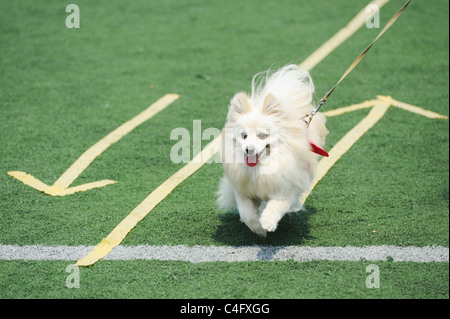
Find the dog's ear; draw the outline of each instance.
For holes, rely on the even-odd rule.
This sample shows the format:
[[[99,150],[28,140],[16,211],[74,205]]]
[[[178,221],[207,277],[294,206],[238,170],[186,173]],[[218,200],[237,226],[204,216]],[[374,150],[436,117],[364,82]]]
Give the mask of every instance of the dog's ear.
[[[248,100],[247,96],[245,93],[241,92],[235,95],[232,99],[230,103],[230,105],[228,115],[229,120],[235,119],[235,116],[241,115],[252,111],[252,107]]]
[[[279,115],[281,111],[279,102],[270,92],[265,98],[263,104],[261,112],[266,115]]]

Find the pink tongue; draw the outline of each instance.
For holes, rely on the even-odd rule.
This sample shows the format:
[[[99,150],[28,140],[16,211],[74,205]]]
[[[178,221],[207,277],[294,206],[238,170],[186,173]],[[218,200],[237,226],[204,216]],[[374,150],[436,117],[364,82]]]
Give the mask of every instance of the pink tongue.
[[[258,161],[258,155],[254,155],[256,156],[247,156],[246,160],[246,164],[250,167],[252,167],[256,166],[256,165]]]

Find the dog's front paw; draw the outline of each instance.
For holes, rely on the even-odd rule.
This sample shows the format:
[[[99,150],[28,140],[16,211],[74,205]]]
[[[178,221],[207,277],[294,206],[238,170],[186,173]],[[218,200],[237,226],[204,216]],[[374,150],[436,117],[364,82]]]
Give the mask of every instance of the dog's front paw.
[[[260,219],[260,223],[263,229],[268,230],[266,231],[272,232],[276,230],[277,226],[277,222],[273,220],[268,216],[263,214]]]
[[[246,222],[245,223],[250,229],[251,231],[261,237],[266,237],[267,234],[265,229],[262,228],[257,218]]]
[[[260,237],[261,237],[265,238],[267,235],[267,233],[265,229],[260,228],[260,229],[251,230]]]

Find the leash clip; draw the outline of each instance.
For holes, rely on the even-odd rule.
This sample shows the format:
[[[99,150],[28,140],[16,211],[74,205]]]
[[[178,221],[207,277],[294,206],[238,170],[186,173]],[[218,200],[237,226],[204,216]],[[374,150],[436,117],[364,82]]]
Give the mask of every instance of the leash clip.
[[[319,102],[317,107],[310,112],[309,115],[305,116],[303,120],[308,128],[313,117],[325,103],[326,102],[326,98],[322,98]]]

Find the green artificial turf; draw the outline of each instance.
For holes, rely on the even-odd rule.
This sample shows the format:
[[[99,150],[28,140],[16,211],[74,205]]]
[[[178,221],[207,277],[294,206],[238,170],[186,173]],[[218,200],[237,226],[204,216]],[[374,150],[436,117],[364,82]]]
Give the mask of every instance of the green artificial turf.
[[[169,139],[172,130],[179,127],[192,131],[193,120],[201,120],[202,129],[223,127],[230,98],[238,91],[249,90],[252,76],[258,72],[292,63],[300,63],[354,17],[366,5],[359,0],[337,1],[179,1],[79,1],[81,29],[66,29],[65,2],[0,1],[0,245],[96,245],[153,190],[184,165],[170,162],[170,149],[177,142]],[[433,120],[392,107],[383,118],[344,155],[316,187],[305,203],[307,211],[285,216],[276,231],[263,240],[251,233],[234,212],[221,212],[215,205],[215,194],[222,171],[220,164],[207,164],[179,186],[144,219],[123,241],[123,245],[304,245],[308,246],[437,245],[449,247],[449,120]],[[82,289],[69,291],[64,285],[66,262],[38,262],[0,261],[0,298],[144,297],[161,298],[349,298],[448,298],[448,263],[379,263],[386,276],[379,291],[365,288],[365,262],[279,262],[190,264],[181,262],[129,261],[101,261],[93,267],[82,270]],[[392,28],[378,41],[360,64],[336,90],[323,109],[329,110],[373,99],[380,94],[449,116],[448,2],[434,0],[425,2],[414,1]],[[7,171],[24,171],[50,185],[87,149],[116,128],[142,111],[166,93],[179,93],[181,98],[110,147],[84,171],[72,186],[107,179],[116,180],[117,184],[64,197],[47,196],[8,176]],[[316,87],[316,101],[334,84],[352,61],[381,30],[363,27],[311,71]],[[367,109],[328,119],[327,151],[368,113]],[[404,2],[393,0],[382,8],[380,18],[382,27]]]
[[[34,262],[26,261],[0,262],[4,275],[0,280],[0,297],[5,298],[87,298],[179,298],[184,299],[203,298],[226,299],[233,298],[269,299],[356,298],[360,299],[383,298],[405,299],[414,298],[428,299],[448,297],[448,263],[435,263],[427,264],[403,262],[399,263],[387,262],[374,263],[379,267],[379,288],[367,288],[366,283],[367,278],[371,273],[366,271],[367,266],[373,264],[369,262],[338,262],[320,261],[299,263],[294,261],[244,262],[231,263],[219,262],[194,264],[185,262],[163,261],[135,261],[104,261],[91,268],[81,268],[79,274],[79,288],[67,288],[66,280],[73,273],[65,269],[71,263],[66,261],[46,261]],[[7,279],[14,276],[14,282]],[[29,287],[26,291],[22,287]]]

